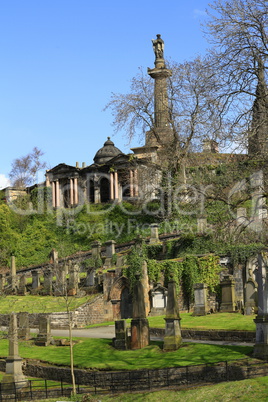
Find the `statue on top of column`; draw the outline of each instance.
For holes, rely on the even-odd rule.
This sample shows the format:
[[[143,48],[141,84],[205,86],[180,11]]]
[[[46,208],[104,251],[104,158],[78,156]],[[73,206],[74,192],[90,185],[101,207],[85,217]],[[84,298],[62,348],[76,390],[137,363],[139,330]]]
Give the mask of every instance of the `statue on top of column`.
[[[163,59],[164,51],[164,41],[162,39],[160,34],[157,34],[157,38],[156,39],[152,39],[153,47],[156,59]]]

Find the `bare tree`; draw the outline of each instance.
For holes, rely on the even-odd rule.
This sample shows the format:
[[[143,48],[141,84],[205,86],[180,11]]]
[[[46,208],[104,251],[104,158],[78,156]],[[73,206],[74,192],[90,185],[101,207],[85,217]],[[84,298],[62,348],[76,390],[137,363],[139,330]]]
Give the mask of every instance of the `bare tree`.
[[[250,153],[267,153],[268,143],[261,137],[266,136],[268,125],[268,94],[266,82],[267,77],[268,37],[268,25],[267,0],[217,0],[209,4],[210,8],[207,12],[209,17],[205,25],[205,30],[209,41],[213,46],[210,66],[220,74],[221,99],[228,117],[230,133],[244,148],[248,141]]]
[[[34,183],[36,176],[37,172],[45,168],[47,163],[41,161],[41,158],[44,154],[41,150],[36,147],[34,147],[32,151],[28,155],[17,158],[12,162],[12,168],[9,176],[11,180],[13,186],[18,187],[26,187]]]
[[[154,108],[154,81],[140,69],[139,74],[132,80],[129,94],[112,94],[111,101],[105,106],[113,111],[115,132],[124,129],[130,142],[138,133],[140,141],[144,139],[149,131],[164,150],[165,160],[168,160],[168,168],[178,169],[178,161],[181,166],[183,161],[193,149],[199,150],[203,139],[225,140],[225,129],[223,123],[222,105],[217,97],[217,78],[208,66],[209,62],[199,57],[190,62],[179,63],[171,62],[167,66],[172,73],[167,79],[168,113],[168,128],[172,134],[170,143],[163,143],[161,133],[155,123]]]

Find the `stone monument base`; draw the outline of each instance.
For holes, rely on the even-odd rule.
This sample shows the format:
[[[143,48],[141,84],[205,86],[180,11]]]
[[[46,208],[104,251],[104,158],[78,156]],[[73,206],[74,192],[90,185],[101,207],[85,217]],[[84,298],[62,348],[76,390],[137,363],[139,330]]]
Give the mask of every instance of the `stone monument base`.
[[[256,344],[255,342],[253,353],[254,357],[261,359],[267,360],[268,358],[268,315],[258,315],[254,321],[256,325]]]
[[[165,319],[166,323],[165,328],[164,345],[163,350],[166,351],[173,351],[178,349],[182,343],[181,329],[180,326],[180,319],[166,318]]]
[[[6,361],[6,372],[3,377],[1,384],[1,388],[4,392],[8,393],[14,391],[14,387],[16,387],[16,389],[20,389],[26,386],[27,386],[28,382],[27,378],[24,375],[22,371],[22,359],[19,357],[15,358],[7,358]],[[13,384],[16,383],[15,385]]]
[[[150,340],[149,329],[149,323],[147,318],[137,318],[131,320],[131,349],[140,349],[149,345]]]

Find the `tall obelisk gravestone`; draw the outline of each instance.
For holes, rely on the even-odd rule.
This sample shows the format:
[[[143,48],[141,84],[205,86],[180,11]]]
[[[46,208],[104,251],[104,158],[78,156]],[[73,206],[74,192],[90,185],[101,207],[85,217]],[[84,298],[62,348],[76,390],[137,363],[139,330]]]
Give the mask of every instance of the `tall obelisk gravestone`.
[[[165,329],[164,344],[164,348],[163,346],[164,351],[168,351],[177,350],[180,346],[182,342],[180,323],[180,319],[178,303],[176,286],[176,282],[174,280],[170,280],[168,284],[168,292],[167,301],[166,316],[165,320],[166,322]]]
[[[23,387],[27,385],[27,380],[22,371],[22,359],[19,355],[18,346],[18,336],[17,317],[15,313],[11,313],[10,317],[8,338],[9,336],[9,354],[6,360],[6,372],[3,377],[2,384],[2,388],[5,390],[11,389],[11,384],[13,388],[15,385],[11,383],[16,383],[16,388],[18,389]]]
[[[144,347],[148,345],[150,340],[149,333],[149,325],[148,320],[146,316],[144,289],[140,279],[140,274],[136,274],[136,282],[133,289],[133,311],[131,323],[131,349],[139,349]]]

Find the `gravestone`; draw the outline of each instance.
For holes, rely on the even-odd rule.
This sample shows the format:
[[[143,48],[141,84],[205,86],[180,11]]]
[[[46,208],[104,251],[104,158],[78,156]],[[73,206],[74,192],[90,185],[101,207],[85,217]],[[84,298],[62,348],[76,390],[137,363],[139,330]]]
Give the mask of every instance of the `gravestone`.
[[[128,345],[126,321],[124,320],[116,320],[115,323],[115,337],[113,341],[114,347],[117,349],[122,350],[126,350],[128,349]]]
[[[1,387],[4,392],[12,393],[14,390],[14,385],[17,390],[26,386],[28,382],[22,371],[22,360],[19,355],[18,344],[18,338],[17,317],[15,313],[11,313],[10,317],[8,337],[9,341],[9,352],[8,356],[6,360],[6,370],[4,375],[2,381]]]
[[[29,318],[29,313],[27,312],[22,312],[18,313],[18,319],[19,323],[18,334],[19,339],[28,340],[30,339],[30,335]]]
[[[92,258],[97,259],[101,258],[101,243],[98,241],[94,241],[96,242],[93,242],[91,246],[92,250]]]
[[[198,283],[194,285],[194,308],[193,315],[196,316],[201,316],[206,315],[209,311],[208,305],[207,302],[207,285],[203,283]]]
[[[39,288],[40,286],[40,273],[37,271],[31,271],[32,277],[32,289],[34,290]]]
[[[80,269],[78,265],[76,264],[71,264],[69,268],[69,274],[68,291],[68,295],[72,296],[77,294],[79,283],[79,277]]]
[[[57,296],[62,296],[66,295],[66,289],[67,291],[66,285],[67,287],[67,281],[66,277],[68,272],[68,268],[66,264],[62,265],[64,266],[60,266],[58,265],[55,270],[56,276],[56,281],[55,285],[54,294]]]
[[[24,295],[25,297],[26,293],[26,277],[23,273],[20,277],[19,281],[18,294],[20,295]]]
[[[85,283],[86,287],[96,286],[95,285],[95,280],[96,270],[93,268],[92,268],[87,271],[86,281]]]
[[[144,296],[144,289],[140,279],[140,274],[136,274],[136,281],[133,288],[133,310],[132,315],[133,319],[131,321],[131,349],[139,349],[144,347],[148,345],[150,340],[149,331],[149,325],[148,320],[146,317],[145,303]]]
[[[44,278],[43,289],[43,293],[46,295],[52,295],[52,282],[53,274],[51,268],[48,268],[44,270]]]
[[[235,312],[236,310],[235,295],[235,283],[233,277],[230,275],[225,275],[223,279],[220,283],[221,288],[222,292],[222,300],[220,308],[220,312]]]
[[[249,279],[245,285],[245,315],[251,315],[255,314],[255,310],[257,309],[257,283],[254,281]]]
[[[106,248],[105,253],[104,269],[105,268],[111,268],[112,266],[112,258],[115,253],[115,246],[116,242],[114,240],[110,240],[106,242],[105,243]]]
[[[40,346],[47,346],[51,343],[52,339],[51,335],[50,318],[48,315],[41,315],[39,318],[39,332],[35,341],[35,345]]]
[[[178,303],[177,292],[176,287],[176,283],[174,280],[170,280],[168,284],[168,289],[167,304],[165,322],[166,322],[165,327],[164,344],[164,348],[163,346],[164,351],[168,351],[177,350],[181,345],[182,341],[180,323],[180,319]]]
[[[17,289],[17,280],[16,267],[16,263],[15,256],[11,256],[11,267],[9,279],[9,286],[12,293],[16,293]]]
[[[256,325],[256,341],[253,352],[254,357],[267,360],[268,358],[268,282],[267,278],[268,270],[268,254],[263,252],[258,255],[258,269],[256,273],[256,277],[258,285],[258,315],[254,321]]]
[[[159,241],[159,232],[158,234],[159,225],[155,223],[150,225],[150,231],[151,229],[149,244],[152,244],[159,243],[160,239]]]
[[[159,282],[150,292],[151,303],[151,307],[150,316],[153,316],[162,315],[166,313],[167,298],[167,288],[163,287]]]

